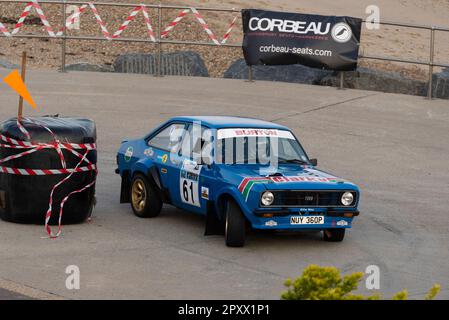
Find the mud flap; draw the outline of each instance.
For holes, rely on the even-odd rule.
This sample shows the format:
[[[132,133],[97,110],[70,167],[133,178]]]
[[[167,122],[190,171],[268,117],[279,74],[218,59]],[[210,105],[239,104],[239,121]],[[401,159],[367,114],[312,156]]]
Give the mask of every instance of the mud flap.
[[[171,199],[169,191],[165,188],[163,186],[160,177],[159,171],[157,167],[155,166],[154,166],[150,168],[148,172],[149,180],[150,183],[157,193],[159,197],[164,203],[171,204]]]
[[[220,220],[216,213],[214,209],[213,203],[209,201],[207,204],[207,208],[206,221],[205,231],[204,235],[206,236],[217,235],[224,235],[225,233],[225,225],[223,220]]]
[[[130,185],[131,185],[130,181],[129,172],[124,172],[121,183],[120,199],[120,203],[130,203]]]
[[[158,169],[156,166],[154,166],[150,168],[149,173],[153,180],[156,185],[157,189],[161,192],[162,192],[162,185],[161,183],[159,174]]]

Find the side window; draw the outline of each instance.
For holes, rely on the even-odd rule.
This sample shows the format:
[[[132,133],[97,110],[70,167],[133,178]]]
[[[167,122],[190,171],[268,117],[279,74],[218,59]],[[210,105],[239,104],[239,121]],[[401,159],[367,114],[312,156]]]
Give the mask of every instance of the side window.
[[[161,131],[155,136],[148,141],[148,146],[167,151],[173,152],[177,152],[183,136],[185,131],[185,124],[181,124],[173,124],[167,127]]]
[[[182,156],[190,159],[195,161],[200,164],[211,164],[212,162],[213,143],[212,138],[212,133],[210,129],[200,125],[196,124],[189,124],[185,135],[182,142],[182,146],[180,152]]]

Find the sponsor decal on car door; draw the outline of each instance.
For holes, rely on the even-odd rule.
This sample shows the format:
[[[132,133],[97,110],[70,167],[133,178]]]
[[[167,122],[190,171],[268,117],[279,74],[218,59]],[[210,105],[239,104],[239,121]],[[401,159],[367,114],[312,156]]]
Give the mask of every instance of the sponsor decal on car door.
[[[196,162],[186,159],[183,162],[182,167],[180,171],[180,175],[179,184],[180,196],[183,203],[189,204],[197,207],[201,207],[199,196],[199,184],[202,165],[198,165]]]

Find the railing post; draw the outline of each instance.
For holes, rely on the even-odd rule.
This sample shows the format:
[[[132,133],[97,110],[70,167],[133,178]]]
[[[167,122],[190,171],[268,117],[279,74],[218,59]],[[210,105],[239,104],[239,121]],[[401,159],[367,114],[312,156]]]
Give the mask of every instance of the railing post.
[[[344,76],[345,72],[343,71],[341,71],[340,74],[339,85],[338,90],[344,90]]]
[[[252,82],[250,83],[254,82],[253,67],[254,66],[250,65],[248,67],[248,78],[247,82]]]
[[[433,96],[433,73],[434,65],[435,45],[435,28],[433,25],[431,29],[430,45],[430,49],[429,70],[428,94],[427,98],[431,100],[432,100]]]
[[[161,41],[162,27],[162,6],[163,5],[159,4],[158,11],[158,40],[157,59],[157,63],[156,61],[157,66],[156,77],[162,77],[162,69],[161,71],[162,65],[162,45]]]
[[[67,29],[66,21],[67,17],[66,16],[66,11],[67,9],[66,4],[66,0],[63,0],[62,9],[63,30],[61,42],[61,65],[60,72],[66,72],[65,65],[66,67],[66,27]]]

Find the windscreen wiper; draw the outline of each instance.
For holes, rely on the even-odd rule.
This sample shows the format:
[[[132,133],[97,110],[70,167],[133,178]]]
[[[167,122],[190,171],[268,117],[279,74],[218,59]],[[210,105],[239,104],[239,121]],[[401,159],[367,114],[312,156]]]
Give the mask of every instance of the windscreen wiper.
[[[304,165],[308,165],[309,163],[305,161],[298,159],[280,159],[280,162],[285,163],[294,163]]]

